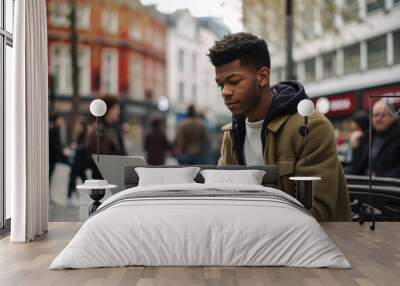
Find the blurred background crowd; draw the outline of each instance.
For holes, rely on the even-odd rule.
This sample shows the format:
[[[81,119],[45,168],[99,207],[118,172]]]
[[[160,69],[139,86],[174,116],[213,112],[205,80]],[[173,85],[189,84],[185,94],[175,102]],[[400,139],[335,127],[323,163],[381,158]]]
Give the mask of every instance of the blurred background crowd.
[[[102,121],[104,132],[102,138],[101,153],[145,156],[149,164],[217,164],[222,126],[231,121],[229,110],[225,107],[214,79],[214,71],[206,55],[213,43],[229,32],[248,31],[266,39],[271,55],[271,85],[290,79],[300,80],[319,111],[325,114],[335,127],[338,154],[347,174],[368,175],[369,135],[374,140],[371,149],[373,175],[400,178],[399,155],[400,59],[400,0],[349,0],[331,1],[309,0],[300,1],[234,0],[201,1],[111,0],[47,0],[49,69],[50,159],[51,201],[56,205],[74,206],[76,202],[75,186],[87,177],[96,176],[97,171],[90,158],[95,148],[95,120],[89,113],[89,104],[95,98],[104,98],[109,109]],[[379,99],[385,96],[393,96],[385,101]]]

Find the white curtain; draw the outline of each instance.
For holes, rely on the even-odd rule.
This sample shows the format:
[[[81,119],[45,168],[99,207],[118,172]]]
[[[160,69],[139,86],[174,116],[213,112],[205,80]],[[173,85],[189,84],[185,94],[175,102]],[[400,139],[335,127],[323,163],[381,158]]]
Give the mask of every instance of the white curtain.
[[[46,232],[48,228],[48,145],[48,74],[46,6],[45,0],[15,0],[14,64],[15,63],[13,76],[14,92],[6,101],[6,162],[8,170],[5,185],[11,189],[11,233],[10,242],[26,242],[30,241]]]

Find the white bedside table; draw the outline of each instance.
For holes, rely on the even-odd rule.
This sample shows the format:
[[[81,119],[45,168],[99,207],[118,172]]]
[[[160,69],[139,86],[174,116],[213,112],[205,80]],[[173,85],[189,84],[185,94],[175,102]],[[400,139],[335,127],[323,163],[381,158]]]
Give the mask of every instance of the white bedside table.
[[[89,191],[89,197],[94,201],[91,205],[90,204],[88,209],[89,213],[89,217],[101,204],[100,200],[104,197],[106,190],[110,190],[118,187],[116,186],[118,185],[111,185],[109,184],[101,186],[92,185],[88,185],[87,183],[77,186],[78,191],[79,190],[85,190]]]

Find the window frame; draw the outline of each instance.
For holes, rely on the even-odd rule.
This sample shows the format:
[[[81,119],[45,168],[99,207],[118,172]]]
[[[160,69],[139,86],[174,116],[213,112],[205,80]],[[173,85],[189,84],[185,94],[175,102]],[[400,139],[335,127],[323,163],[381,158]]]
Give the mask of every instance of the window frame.
[[[387,34],[385,34],[366,40],[367,52],[367,64],[368,70],[387,67],[386,66],[388,65],[387,60],[388,47],[387,44]],[[376,58],[374,63],[373,58],[371,58],[371,54],[377,55],[376,54],[376,50],[372,50],[372,48],[376,48],[376,44],[381,40],[384,45],[384,50],[383,48],[384,54],[382,64],[377,64]],[[377,50],[381,51],[383,50],[379,49]],[[376,64],[374,65],[371,64]]]
[[[362,62],[361,55],[361,44],[362,43],[358,42],[354,44],[353,44],[343,47],[343,60],[344,58],[343,67],[343,75],[347,75],[356,73],[361,72],[361,60]],[[350,62],[348,58],[349,54],[349,50],[350,52],[353,48],[355,52],[356,48],[358,51],[358,68],[356,69],[352,69],[347,66],[346,63],[349,64]]]
[[[307,82],[313,82],[317,80],[316,73],[316,57],[312,57],[304,60],[304,81]],[[312,73],[308,72],[311,71],[306,68],[310,67],[312,69]]]
[[[386,1],[384,0],[378,0],[376,1],[380,1],[377,3],[368,3],[368,0],[366,0],[365,5],[367,6],[365,7],[367,15],[371,15],[380,11],[384,11],[385,9]],[[370,10],[370,7],[374,4],[382,4],[382,7],[378,6],[372,10]],[[380,2],[381,2],[382,3],[378,3]],[[374,2],[376,2],[375,0]]]
[[[5,14],[6,10],[6,1],[12,1],[13,21],[15,12],[15,0],[0,0],[0,11],[1,15],[0,22],[0,118],[3,120],[0,120],[0,236],[9,232],[10,224],[9,220],[7,220],[6,203],[5,174],[5,126],[6,128],[5,119],[5,101],[6,83],[5,79],[6,65],[6,52],[7,46],[12,49],[13,47],[13,33],[7,30],[6,23],[7,19]],[[15,27],[11,27],[11,31],[13,31]]]

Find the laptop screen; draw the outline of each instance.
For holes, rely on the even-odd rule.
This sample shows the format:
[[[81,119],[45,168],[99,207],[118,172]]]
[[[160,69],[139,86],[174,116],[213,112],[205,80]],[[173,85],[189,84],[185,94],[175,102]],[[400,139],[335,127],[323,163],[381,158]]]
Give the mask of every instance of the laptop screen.
[[[118,186],[117,191],[123,190],[124,178],[124,168],[127,166],[146,166],[147,163],[144,157],[140,156],[129,156],[107,155],[99,155],[99,161],[96,153],[91,156],[104,179],[108,181],[109,184],[114,184]]]

